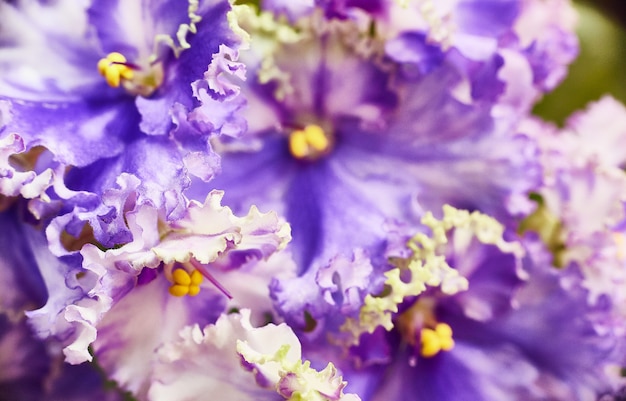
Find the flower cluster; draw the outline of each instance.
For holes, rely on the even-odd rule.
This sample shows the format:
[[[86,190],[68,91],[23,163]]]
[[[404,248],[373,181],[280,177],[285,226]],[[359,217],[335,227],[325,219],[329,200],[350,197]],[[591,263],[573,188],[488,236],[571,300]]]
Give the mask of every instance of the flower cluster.
[[[0,1],[0,350],[0,398],[10,400],[306,400],[618,400],[625,389],[626,345],[626,107],[608,96],[572,116],[561,128],[530,114],[535,103],[561,81],[578,50],[574,27],[576,17],[569,0],[94,0]]]

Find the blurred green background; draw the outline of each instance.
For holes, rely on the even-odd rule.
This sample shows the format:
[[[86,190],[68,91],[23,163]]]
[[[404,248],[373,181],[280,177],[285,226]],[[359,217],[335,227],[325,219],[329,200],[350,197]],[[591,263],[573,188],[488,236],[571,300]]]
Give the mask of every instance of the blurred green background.
[[[626,28],[626,0],[581,0],[575,2],[579,15],[577,32],[580,40],[580,53],[578,58],[570,67],[568,76],[556,90],[546,96],[536,106],[535,113],[546,119],[562,124],[565,119],[574,111],[582,109],[591,101],[597,100],[605,94],[610,94],[626,104]]]

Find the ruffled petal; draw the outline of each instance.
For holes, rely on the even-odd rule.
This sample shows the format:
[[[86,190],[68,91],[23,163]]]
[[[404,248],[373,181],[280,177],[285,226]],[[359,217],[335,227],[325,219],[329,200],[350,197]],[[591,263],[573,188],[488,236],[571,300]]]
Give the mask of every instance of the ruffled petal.
[[[164,346],[158,352],[158,360],[149,393],[150,400],[179,400],[199,398],[207,394],[219,392],[221,398],[225,400],[253,399],[258,400],[279,400],[283,398],[271,387],[278,381],[278,374],[270,369],[261,369],[253,374],[247,371],[254,367],[247,363],[242,366],[242,361],[237,349],[237,343],[240,341],[257,350],[267,353],[274,353],[282,346],[289,345],[288,358],[295,360],[299,359],[300,353],[299,341],[286,325],[275,326],[271,324],[260,328],[253,328],[249,321],[249,310],[242,310],[240,314],[223,315],[215,324],[201,329],[198,325],[187,327],[181,331],[179,339]]]
[[[335,257],[325,266],[316,271],[311,269],[306,275],[295,278],[273,280],[271,287],[271,295],[280,314],[297,333],[307,333],[310,337],[323,335],[337,329],[347,316],[356,316],[362,305],[366,294],[372,292],[378,283],[373,279],[373,268],[367,255],[361,250],[357,250],[351,259],[340,256]]]
[[[39,173],[32,171],[19,171],[10,163],[10,158],[22,153],[26,150],[23,139],[17,135],[13,134],[8,136],[0,141],[0,194],[7,196],[15,196],[20,195],[25,198],[30,199],[42,196],[47,199],[45,192],[48,187],[52,185],[53,170],[47,169]]]
[[[179,262],[187,262],[192,257],[201,263],[205,264],[213,262],[224,263],[231,267],[237,267],[249,257],[260,259],[264,259],[278,250],[282,249],[291,238],[289,226],[280,220],[275,213],[261,214],[255,207],[251,208],[248,215],[240,218],[234,216],[230,209],[220,205],[223,192],[215,191],[208,195],[203,205],[197,202],[191,202],[184,217],[171,225],[173,232],[151,249],[164,263]],[[242,258],[237,256],[240,252],[247,256]],[[232,248],[230,252],[221,256],[223,252]],[[210,220],[211,226],[207,224]]]
[[[190,324],[206,325],[215,321],[224,307],[224,298],[219,294],[202,295],[192,298],[188,297],[180,298],[171,296],[167,290],[170,283],[161,275],[144,285],[138,285],[114,304],[97,324],[97,337],[93,343],[93,350],[100,366],[122,387],[139,397],[144,398],[149,386],[149,380],[155,360],[155,351],[161,346],[177,339],[179,330]]]
[[[324,369],[319,372],[310,367],[310,361],[301,361],[299,346],[294,350],[294,344],[282,344],[277,350],[268,352],[268,344],[256,344],[240,339],[237,343],[237,352],[242,358],[247,369],[255,373],[256,380],[259,385],[268,388],[275,388],[277,392],[287,400],[309,399],[323,401],[356,401],[361,399],[354,394],[344,394],[343,390],[347,384],[342,378],[332,363],[328,364]]]

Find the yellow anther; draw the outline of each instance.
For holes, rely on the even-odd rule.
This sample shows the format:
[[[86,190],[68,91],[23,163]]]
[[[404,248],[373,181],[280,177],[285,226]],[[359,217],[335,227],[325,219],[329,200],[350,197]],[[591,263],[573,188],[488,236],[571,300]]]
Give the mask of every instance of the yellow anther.
[[[314,149],[318,151],[324,151],[329,147],[329,142],[322,128],[316,125],[307,125],[304,131],[306,138],[308,144]]]
[[[189,274],[186,270],[182,269],[177,269],[172,272],[172,277],[175,283],[181,285],[185,286],[189,286],[191,283],[191,278]]]
[[[292,155],[299,159],[314,159],[328,151],[330,147],[330,143],[329,139],[322,128],[317,125],[308,125],[302,130],[297,130],[291,133],[289,137],[289,148]]]
[[[188,296],[194,296],[198,294],[200,290],[200,285],[202,282],[204,278],[200,272],[196,270],[194,270],[191,275],[190,278],[189,292]]]
[[[452,330],[449,325],[442,323],[436,325],[435,330],[428,328],[423,328],[421,331],[421,355],[425,357],[433,357],[441,351],[450,351],[454,346],[454,341],[452,338]]]
[[[112,87],[119,87],[120,83],[122,79],[129,80],[133,78],[134,74],[133,70],[126,64],[127,60],[123,55],[117,52],[109,53],[106,58],[100,59],[97,66],[100,74],[105,77],[107,83]]]
[[[305,158],[308,152],[308,147],[304,131],[299,130],[292,133],[289,138],[289,144],[290,150],[293,156],[297,158]]]
[[[179,297],[186,296],[189,292],[189,286],[177,285],[171,285],[169,289],[169,293],[174,296]]]
[[[190,275],[186,270],[178,268],[172,272],[172,279],[174,283],[169,289],[170,294],[174,296],[181,297],[186,295],[193,296],[197,295],[200,290],[200,285],[203,280],[203,275],[198,271],[194,269]]]

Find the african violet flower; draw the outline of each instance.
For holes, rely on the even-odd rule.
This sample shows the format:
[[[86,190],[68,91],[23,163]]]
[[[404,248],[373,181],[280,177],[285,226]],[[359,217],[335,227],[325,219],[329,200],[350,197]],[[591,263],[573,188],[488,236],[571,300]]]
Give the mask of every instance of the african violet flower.
[[[536,119],[525,121],[526,131],[537,137],[541,147],[541,160],[545,167],[542,185],[536,189],[537,208],[535,212],[524,221],[522,229],[538,232],[553,254],[553,261],[559,267],[579,271],[591,305],[603,306],[613,311],[610,316],[603,315],[594,322],[597,329],[622,335],[626,329],[624,322],[624,294],[620,289],[626,281],[626,265],[624,255],[624,238],[626,195],[626,176],[623,169],[626,159],[619,151],[626,138],[626,108],[609,96],[593,103],[585,110],[574,114],[567,121],[565,128],[560,129]]]
[[[351,0],[285,1],[273,0],[263,2],[264,9],[273,11],[278,15],[286,15],[292,21],[315,12],[316,7],[323,9],[327,18],[350,19],[369,27],[371,34],[385,39],[387,48],[394,50],[389,56],[400,62],[410,62],[415,64],[413,69],[425,74],[441,56],[441,52],[453,50],[461,53],[464,57],[458,60],[460,68],[466,70],[468,79],[472,81],[471,96],[493,95],[495,89],[502,90],[506,88],[496,86],[491,88],[476,84],[479,79],[491,80],[491,86],[495,85],[493,74],[500,68],[499,76],[515,86],[518,92],[524,92],[525,108],[536,100],[537,95],[551,90],[562,80],[568,65],[577,54],[577,40],[574,32],[575,14],[569,0],[504,0],[495,2],[488,0],[460,0],[441,2],[429,0]],[[517,80],[510,79],[515,75]]]
[[[615,305],[599,302],[591,274],[575,252],[600,238],[604,257],[615,260],[608,238],[621,230],[620,217],[599,228],[582,231],[573,213],[567,255],[579,264],[562,271],[554,270],[550,258],[533,239],[525,238],[526,258],[519,243],[509,241],[520,216],[529,211],[526,192],[537,187],[536,132],[517,124],[540,93],[555,86],[575,51],[569,15],[548,13],[540,22],[530,17],[550,7],[570,12],[566,1],[314,1],[264,1],[260,12],[237,6],[235,16],[225,0],[199,2],[97,2],[83,8],[62,0],[54,8],[34,3],[0,4],[8,22],[0,37],[31,27],[0,54],[6,74],[0,81],[0,186],[4,195],[34,198],[30,209],[40,211],[52,197],[61,212],[47,227],[46,236],[23,227],[12,214],[0,217],[30,245],[9,254],[9,263],[25,253],[33,277],[11,276],[20,286],[31,278],[48,291],[28,317],[38,336],[60,344],[69,363],[80,363],[95,356],[107,375],[141,399],[189,399],[219,390],[222,398],[335,400],[378,399],[588,399],[615,389],[601,369],[621,360],[614,326],[602,324],[615,318]],[[548,202],[577,200],[585,177],[597,180],[605,190],[613,183],[587,164],[570,166],[567,153],[555,184],[545,183],[538,189]],[[55,162],[31,170],[15,168],[8,157],[43,144]],[[246,217],[236,217],[212,188],[226,189],[224,202],[240,213],[253,205],[285,215],[295,232],[290,252],[281,252],[290,238],[288,226],[273,213],[263,214],[252,208]],[[56,68],[31,73],[22,62],[36,47]],[[51,27],[40,16],[41,8],[78,23]],[[209,184],[199,182],[184,195],[192,175],[207,182],[221,167],[213,147],[223,156],[224,173]],[[443,219],[432,216],[445,204],[494,214],[504,226],[481,214],[444,207]],[[606,210],[623,210],[622,192],[618,189]],[[1,307],[22,307],[21,290]],[[239,38],[249,34],[250,49],[239,53]],[[277,20],[267,10],[286,14],[291,25]],[[267,324],[273,318],[293,326]],[[541,157],[555,150],[543,146]],[[11,213],[21,204],[9,203]]]
[[[0,56],[3,74],[0,80],[0,96],[3,100],[0,129],[2,137],[19,134],[28,148],[40,145],[50,150],[59,163],[78,167],[71,170],[64,180],[69,187],[102,195],[104,189],[113,186],[118,175],[125,171],[142,179],[138,197],[166,207],[167,214],[182,214],[185,203],[181,193],[188,183],[190,173],[208,180],[219,168],[219,162],[208,143],[208,137],[228,126],[228,134],[237,134],[237,128],[227,120],[229,111],[215,109],[213,115],[204,115],[201,123],[193,125],[186,117],[197,105],[191,84],[204,81],[203,75],[221,45],[236,46],[240,38],[229,28],[228,15],[231,6],[227,0],[189,1],[98,1],[88,6],[69,1],[47,4],[34,2],[4,3],[0,5],[3,45]]]
[[[53,250],[61,256],[51,263],[42,273],[50,297],[42,308],[28,313],[31,324],[41,338],[53,338],[61,343],[68,363],[79,363],[93,359],[88,349],[90,344],[100,366],[124,388],[138,395],[146,394],[155,348],[172,341],[182,327],[195,323],[205,325],[213,322],[229,307],[257,306],[257,320],[261,320],[265,310],[260,309],[264,299],[268,299],[267,290],[256,296],[238,297],[248,283],[243,277],[256,277],[267,286],[270,275],[279,274],[274,270],[264,271],[264,261],[281,248],[290,240],[289,227],[273,213],[261,214],[253,207],[245,217],[237,217],[227,208],[220,205],[221,193],[212,191],[203,203],[189,202],[182,218],[168,223],[164,209],[134,202],[139,181],[136,177],[122,175],[119,181],[121,192],[126,194],[124,219],[132,235],[132,241],[116,248],[102,250],[91,244],[83,245],[79,253],[66,251],[59,239],[63,216],[49,226],[47,232]],[[213,271],[222,271],[223,276],[235,276],[227,289],[213,275]],[[289,264],[284,267],[288,275]],[[226,301],[234,296],[232,303]]]
[[[522,244],[502,241],[503,227],[487,217],[446,208],[442,221],[427,215],[422,222],[431,229],[431,234],[420,233],[407,240],[408,250],[394,244],[388,251],[394,268],[385,273],[387,289],[367,296],[357,318],[349,318],[341,329],[349,338],[349,356],[360,363],[340,365],[349,383],[362,383],[359,393],[363,399],[384,400],[407,399],[510,399],[514,400],[567,399],[591,399],[613,388],[613,377],[604,372],[616,362],[614,352],[619,336],[594,329],[594,320],[598,315],[609,316],[612,311],[587,303],[588,293],[576,272],[562,272],[552,267],[549,254],[531,237],[523,241],[527,255],[524,259]],[[342,344],[342,332],[335,332],[335,337]]]
[[[0,268],[3,278],[0,284],[0,364],[0,393],[2,399],[32,401],[51,400],[122,400],[121,394],[113,388],[105,389],[104,384],[105,379],[95,366],[88,364],[78,367],[73,367],[66,364],[56,348],[49,340],[36,337],[25,315],[29,311],[42,307],[48,297],[48,292],[57,288],[46,288],[43,277],[49,268],[54,268],[55,257],[50,253],[45,235],[38,229],[41,224],[29,211],[27,201],[18,197],[10,197],[0,194],[3,198],[3,207],[0,213],[0,247],[2,254],[0,261]],[[17,192],[33,195],[30,190],[39,185],[32,185],[38,178],[48,176],[49,170],[37,175],[31,171],[15,171],[13,184],[24,180],[29,181],[23,186],[31,189],[21,191],[15,186]],[[20,161],[27,162],[27,157]],[[28,180],[34,176],[34,181]]]
[[[381,43],[349,20],[321,20],[316,16],[300,19],[295,29],[274,20],[270,14],[238,9],[241,27],[250,31],[252,49],[239,55],[252,77],[240,86],[249,106],[243,110],[248,121],[249,132],[239,140],[225,140],[215,145],[222,157],[223,172],[208,185],[225,190],[225,202],[237,211],[256,204],[284,215],[294,229],[291,249],[301,274],[298,279],[273,283],[272,295],[286,320],[298,331],[306,327],[311,319],[321,321],[328,317],[317,300],[323,297],[316,278],[326,268],[330,278],[335,270],[359,269],[361,273],[351,279],[367,283],[359,286],[363,292],[369,285],[366,271],[387,269],[382,251],[388,235],[383,228],[392,221],[416,222],[425,210],[438,210],[445,203],[489,212],[511,227],[515,224],[512,214],[519,212],[527,202],[526,193],[535,182],[536,164],[532,142],[515,130],[516,117],[498,117],[487,101],[464,103],[457,98],[455,87],[463,86],[464,72],[458,71],[454,54],[446,53],[425,76],[406,75],[400,65],[386,57]],[[201,198],[208,187],[200,183],[187,193]],[[290,311],[292,303],[308,305],[307,316],[300,307]],[[300,290],[296,298],[287,288]],[[321,322],[317,327],[318,334],[325,331]]]
[[[434,254],[435,267],[443,268],[442,259],[454,267],[423,278],[421,270],[411,272],[423,285],[398,297],[382,317],[376,317],[376,306],[387,301],[383,272],[390,268],[386,258],[397,255],[383,252],[398,221],[414,228],[417,217],[446,203],[493,214],[510,229],[516,224],[510,215],[523,209],[525,193],[536,186],[534,149],[517,124],[541,88],[541,76],[525,99],[511,76],[518,60],[524,60],[522,71],[534,74],[530,58],[512,45],[486,59],[506,64],[473,64],[452,50],[428,48],[427,35],[405,37],[436,55],[423,70],[422,59],[399,58],[411,53],[393,53],[394,47],[378,41],[352,20],[328,21],[315,16],[298,20],[295,31],[263,14],[242,14],[241,26],[251,32],[251,54],[241,53],[240,60],[257,79],[240,84],[248,101],[249,137],[242,141],[224,141],[220,146],[225,171],[210,184],[226,190],[226,202],[237,208],[255,203],[283,212],[293,227],[292,250],[301,271],[299,278],[273,281],[272,294],[279,312],[300,337],[307,357],[317,362],[340,359],[334,344],[345,344],[346,331],[364,342],[349,349],[357,367],[345,361],[339,367],[362,398],[389,399],[426,394],[444,399],[469,393],[471,399],[488,399],[510,393],[515,399],[569,398],[581,393],[589,397],[611,389],[611,381],[600,372],[587,373],[586,365],[608,366],[614,362],[614,333],[601,337],[591,315],[609,317],[612,310],[597,312],[597,306],[586,303],[587,292],[582,281],[567,289],[566,282],[576,276],[574,271],[562,275],[553,269],[548,258],[525,262],[536,277],[527,277],[519,267],[522,257],[501,242],[471,243],[465,234],[455,233],[448,254]],[[567,331],[551,340],[563,344],[563,353],[553,352],[552,342],[540,343],[548,321],[568,322]],[[404,279],[394,263],[395,282],[398,286]],[[510,366],[517,375],[495,376]],[[372,333],[361,327],[362,320],[375,326]],[[460,95],[469,79],[471,96]],[[463,386],[455,387],[453,378],[463,377]],[[494,362],[487,359],[490,350],[499,355]],[[472,366],[473,357],[481,358],[482,363]],[[442,289],[425,290],[429,283]],[[545,301],[538,307],[534,295]],[[381,327],[395,329],[387,335]],[[563,305],[551,305],[561,297]],[[572,313],[582,316],[573,322]],[[574,358],[570,350],[580,349]]]

